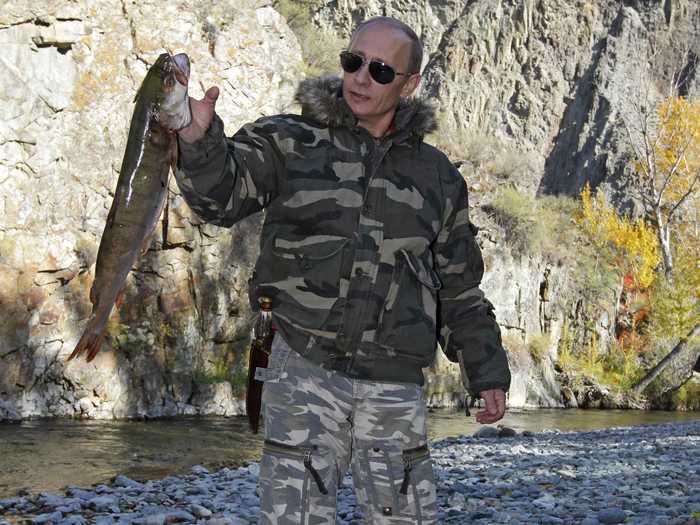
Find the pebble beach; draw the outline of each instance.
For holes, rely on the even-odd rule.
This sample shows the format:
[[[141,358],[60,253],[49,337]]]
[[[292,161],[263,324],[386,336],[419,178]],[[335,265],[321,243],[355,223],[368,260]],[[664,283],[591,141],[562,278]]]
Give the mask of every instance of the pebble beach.
[[[613,428],[586,432],[560,432],[554,429],[536,433],[517,433],[486,426],[475,435],[443,439],[430,443],[437,476],[440,523],[469,524],[617,524],[700,525],[700,421],[695,422]],[[246,525],[258,522],[259,502],[256,490],[259,468],[257,463],[251,462],[244,467],[211,471],[195,465],[188,474],[141,482],[119,475],[111,483],[85,487],[68,486],[63,493],[23,493],[0,500],[0,525],[23,523],[67,525],[98,524],[163,525],[167,523],[192,523],[204,525]],[[347,476],[339,493],[338,524],[359,525],[363,522],[356,505],[351,477]]]

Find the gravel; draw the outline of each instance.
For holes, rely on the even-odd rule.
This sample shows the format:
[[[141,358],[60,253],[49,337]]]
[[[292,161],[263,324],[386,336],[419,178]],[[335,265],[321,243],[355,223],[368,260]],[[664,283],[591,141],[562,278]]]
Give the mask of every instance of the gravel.
[[[550,430],[539,433],[517,434],[511,431],[480,432],[479,436],[448,438],[431,444],[438,483],[439,523],[472,524],[627,524],[700,525],[700,425],[699,421],[568,433]],[[110,483],[88,488],[68,487],[63,495],[45,493],[20,495],[0,500],[0,525],[21,522],[56,525],[113,524],[156,525],[175,523],[193,523],[205,525],[245,525],[257,522],[260,510],[256,489],[259,472],[258,463],[250,463],[244,467],[211,472],[199,465],[191,468],[190,474],[140,482],[120,474]],[[362,523],[349,474],[339,491],[338,523],[346,525]]]

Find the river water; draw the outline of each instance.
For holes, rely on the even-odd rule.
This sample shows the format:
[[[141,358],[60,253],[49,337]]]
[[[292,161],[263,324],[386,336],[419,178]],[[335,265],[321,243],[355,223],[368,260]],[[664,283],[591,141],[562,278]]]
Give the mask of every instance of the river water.
[[[16,495],[18,490],[58,492],[67,485],[84,487],[107,482],[117,474],[124,474],[136,480],[152,479],[185,472],[193,465],[201,464],[211,469],[240,466],[248,460],[259,460],[263,439],[248,432],[246,418],[183,418],[142,421],[86,421],[61,419],[24,421],[20,423],[0,423],[0,498]],[[500,423],[521,432],[525,430],[536,432],[554,428],[564,431],[582,431],[621,426],[700,420],[700,412],[687,412],[564,410],[551,409],[521,410],[512,409]],[[470,435],[481,427],[461,412],[437,410],[431,413],[429,420],[429,435],[432,440],[463,434]]]

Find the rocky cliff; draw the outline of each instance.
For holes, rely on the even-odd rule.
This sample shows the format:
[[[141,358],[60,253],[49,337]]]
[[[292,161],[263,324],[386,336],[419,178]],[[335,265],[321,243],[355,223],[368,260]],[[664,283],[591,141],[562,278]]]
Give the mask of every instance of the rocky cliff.
[[[35,416],[130,417],[201,413],[237,414],[250,319],[246,296],[248,271],[257,251],[258,216],[227,231],[202,224],[189,212],[172,183],[168,214],[168,242],[157,232],[153,245],[130,278],[125,304],[111,322],[109,346],[91,365],[80,361],[66,363],[90,310],[88,295],[99,241],[123,154],[133,95],[148,66],[163,49],[189,53],[193,66],[192,95],[202,94],[198,82],[223,88],[218,109],[231,132],[250,119],[287,110],[302,71],[300,46],[283,18],[273,8],[254,1],[103,2],[11,2],[0,11],[0,57],[6,73],[0,77],[0,378],[0,419]],[[685,92],[697,92],[699,83],[692,59],[698,55],[700,7],[693,1],[446,0],[368,2],[326,1],[314,15],[317,25],[346,36],[356,21],[380,13],[399,17],[417,29],[427,45],[423,92],[440,103],[444,139],[467,136],[473,151],[485,143],[513,164],[500,179],[489,177],[472,159],[464,158],[477,223],[488,269],[483,286],[497,310],[515,373],[510,405],[555,406],[564,403],[552,364],[564,323],[581,324],[581,303],[566,267],[544,255],[519,255],[506,244],[504,232],[484,210],[498,185],[513,184],[523,192],[577,194],[586,180],[606,188],[611,195],[626,199],[625,167],[629,154],[618,125],[631,93],[641,85],[650,98],[663,91],[677,71]],[[434,404],[449,404],[461,397],[454,370],[440,359],[429,377],[429,393]],[[604,311],[586,326],[605,338],[612,329]],[[514,350],[543,335],[544,349],[537,363],[528,352]]]
[[[124,306],[109,325],[113,351],[102,352],[91,365],[81,360],[66,362],[90,311],[88,292],[93,278],[96,252],[120,167],[133,106],[131,101],[148,67],[164,49],[188,53],[192,61],[193,95],[201,96],[200,82],[207,86],[215,83],[223,89],[219,109],[232,134],[242,122],[287,110],[299,78],[301,53],[296,39],[279,13],[256,2],[185,2],[9,2],[0,10],[0,59],[6,74],[0,76],[0,309],[0,419],[52,415],[100,417],[160,416],[181,413],[239,413],[235,382],[225,381],[242,368],[241,349],[248,334],[249,316],[246,295],[247,269],[257,250],[258,216],[228,231],[200,224],[190,213],[171,182],[168,215],[168,243],[163,246],[161,231],[129,281]]]

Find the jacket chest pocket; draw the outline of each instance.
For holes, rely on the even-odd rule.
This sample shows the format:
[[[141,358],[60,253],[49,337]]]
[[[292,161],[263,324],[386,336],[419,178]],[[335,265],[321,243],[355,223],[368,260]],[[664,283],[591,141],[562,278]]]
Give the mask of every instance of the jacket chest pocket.
[[[376,342],[403,356],[411,356],[421,360],[431,360],[436,346],[437,334],[437,294],[442,285],[432,266],[428,251],[424,257],[419,257],[404,249],[397,252],[395,266],[387,295],[379,316]]]
[[[263,247],[255,269],[251,287],[254,292],[251,296],[251,301],[257,301],[257,296],[266,295],[273,299],[274,314],[293,317],[294,322],[307,329],[317,329],[322,327],[339,297],[341,268],[344,258],[344,248],[348,243],[348,239],[326,236],[310,236],[302,242],[293,242],[275,237]]]

